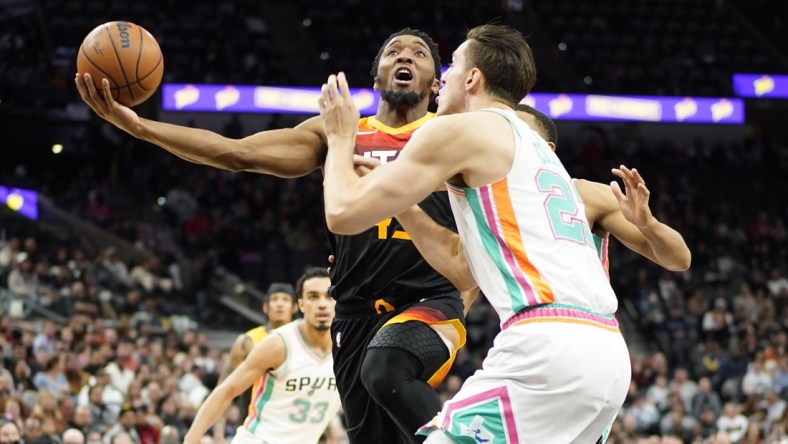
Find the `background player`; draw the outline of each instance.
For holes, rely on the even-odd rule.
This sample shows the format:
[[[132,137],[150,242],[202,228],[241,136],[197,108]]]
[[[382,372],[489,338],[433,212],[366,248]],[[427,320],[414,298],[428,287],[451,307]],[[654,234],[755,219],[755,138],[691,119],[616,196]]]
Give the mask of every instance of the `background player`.
[[[266,325],[259,326],[239,335],[234,342],[226,362],[219,377],[218,383],[223,382],[231,372],[241,364],[246,358],[254,346],[264,339],[270,332],[291,322],[298,309],[296,298],[296,293],[291,284],[275,282],[269,285],[264,301],[261,305],[262,311],[267,320]],[[243,394],[243,405],[248,406],[247,410],[250,414],[254,407],[251,402],[253,394],[258,390],[258,382],[251,389]],[[224,415],[214,426],[214,437],[223,440],[225,431],[225,419]]]
[[[225,411],[234,398],[259,380],[258,389],[254,394],[253,408],[231,442],[236,444],[271,443],[290,443],[295,444],[316,443],[339,408],[340,402],[333,373],[330,330],[334,315],[335,302],[328,292],[330,280],[324,269],[314,268],[307,271],[297,282],[298,304],[305,319],[290,323],[274,331],[252,349],[249,355],[209,396],[200,408],[185,438],[185,443],[198,443],[218,416]]]
[[[372,441],[395,444],[414,440],[413,433],[441,407],[439,397],[432,388],[439,384],[451,365],[455,353],[465,342],[461,299],[453,285],[426,263],[396,219],[382,219],[377,226],[357,236],[335,236],[332,240],[337,262],[332,268],[333,295],[337,301],[337,317],[333,329],[335,368],[348,426],[349,442],[364,444]],[[294,128],[266,131],[238,140],[229,139],[212,132],[144,119],[112,99],[108,81],[101,80],[102,96],[89,76],[76,74],[75,82],[82,98],[97,114],[133,136],[155,144],[188,161],[235,171],[249,171],[293,178],[307,174],[322,166],[327,150],[326,137],[319,115]],[[433,117],[428,111],[431,98],[437,93],[440,62],[437,46],[426,33],[406,28],[387,37],[373,61],[374,88],[380,92],[381,101],[374,117],[355,121],[359,137],[356,153],[377,157],[388,162],[395,160],[413,131]],[[437,193],[422,201],[422,207],[435,221],[453,228],[454,223],[445,193]],[[395,426],[404,431],[404,437],[394,432]]]
[[[471,438],[481,443],[494,437],[506,442],[521,442],[521,438],[544,443],[595,442],[620,408],[629,385],[629,354],[613,315],[618,303],[594,248],[581,201],[567,190],[572,180],[551,149],[511,109],[530,90],[536,75],[530,49],[520,33],[504,26],[486,25],[469,30],[468,39],[455,51],[452,67],[445,73],[438,103],[439,118],[422,128],[396,163],[384,166],[360,179],[352,169],[356,111],[344,75],[330,76],[319,101],[330,146],[325,167],[325,203],[327,223],[331,231],[350,234],[362,230],[388,214],[397,214],[413,205],[444,181],[449,185],[452,207],[475,279],[504,322],[482,369],[466,381],[459,393],[445,405],[427,442],[464,442]],[[577,216],[566,221],[561,217],[565,212]]]

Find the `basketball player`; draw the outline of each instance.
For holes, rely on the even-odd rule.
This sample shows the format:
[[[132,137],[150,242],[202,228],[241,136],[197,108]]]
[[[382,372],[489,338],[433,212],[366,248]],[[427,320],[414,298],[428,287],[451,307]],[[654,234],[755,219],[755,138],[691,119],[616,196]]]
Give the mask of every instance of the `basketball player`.
[[[414,432],[440,409],[440,400],[434,389],[448,372],[457,350],[466,342],[461,298],[452,284],[426,263],[396,219],[381,218],[374,227],[354,236],[332,236],[333,254],[338,258],[331,271],[337,317],[333,325],[335,374],[346,417],[350,444],[395,444],[415,442]],[[258,172],[283,177],[303,176],[322,166],[327,152],[327,141],[320,116],[313,117],[294,128],[261,132],[240,140],[228,139],[212,132],[142,119],[130,109],[115,102],[109,93],[109,82],[102,80],[103,97],[97,90],[90,76],[77,74],[75,81],[82,98],[98,115],[134,136],[160,146],[185,160],[229,170]],[[393,163],[415,130],[434,117],[428,110],[429,102],[437,92],[440,61],[437,46],[426,33],[406,28],[391,35],[383,43],[373,61],[374,88],[380,92],[381,101],[375,116],[355,121],[358,137],[354,153],[378,158],[385,163]],[[427,195],[420,205],[438,224],[455,228],[446,192]]]
[[[295,292],[291,284],[274,282],[270,285],[266,293],[266,297],[261,306],[263,314],[267,317],[267,325],[259,326],[239,335],[234,342],[226,363],[221,372],[218,383],[223,382],[232,371],[239,366],[242,361],[246,359],[252,348],[266,337],[269,332],[291,322],[298,309]],[[259,389],[256,382],[251,390],[244,393],[242,397],[249,413],[253,412],[254,406],[251,402],[252,396]],[[216,423],[214,427],[214,436],[218,439],[223,439],[225,430],[225,419],[223,415]]]
[[[298,305],[304,315],[304,320],[292,322],[272,332],[252,349],[249,355],[209,396],[200,408],[185,438],[186,443],[198,443],[219,415],[225,411],[234,398],[258,381],[258,388],[254,394],[252,409],[232,440],[233,444],[254,444],[262,442],[273,444],[297,444],[316,443],[340,406],[333,369],[330,329],[333,320],[335,302],[328,292],[330,280],[324,269],[314,268],[307,271],[297,282]]]
[[[442,78],[443,85],[438,98],[438,118],[421,128],[397,160],[360,178],[354,171],[353,152],[358,112],[353,105],[344,74],[328,77],[319,102],[329,145],[325,169],[324,193],[327,224],[333,232],[350,234],[362,231],[386,216],[398,214],[423,199],[445,181],[472,275],[501,318],[502,328],[482,367],[420,432],[428,435],[426,443],[476,442],[543,443],[596,442],[624,401],[630,378],[629,353],[613,316],[618,303],[596,252],[582,202],[571,191],[571,179],[554,152],[511,109],[530,91],[536,76],[531,50],[520,33],[505,26],[487,25],[470,30],[466,41],[455,51],[452,65]]]
[[[607,245],[611,234],[626,246],[668,270],[681,271],[688,269],[691,261],[691,253],[681,235],[673,229],[655,219],[648,206],[649,190],[638,173],[623,166],[612,171],[623,180],[626,192],[622,193],[616,183],[610,185],[578,179],[574,183],[578,195],[585,205],[587,219],[599,257],[607,270],[609,262]],[[396,217],[412,237],[414,243],[430,265],[453,282],[459,288],[471,288],[476,287],[457,234],[440,226],[433,221],[416,205]],[[529,125],[555,152],[557,140],[557,130],[553,121],[545,114],[525,104],[518,104],[515,108],[518,117]],[[356,171],[364,174],[380,165],[375,160],[355,156]],[[465,312],[469,310],[479,292],[464,292]],[[610,430],[610,425],[604,431],[597,444],[605,443]]]

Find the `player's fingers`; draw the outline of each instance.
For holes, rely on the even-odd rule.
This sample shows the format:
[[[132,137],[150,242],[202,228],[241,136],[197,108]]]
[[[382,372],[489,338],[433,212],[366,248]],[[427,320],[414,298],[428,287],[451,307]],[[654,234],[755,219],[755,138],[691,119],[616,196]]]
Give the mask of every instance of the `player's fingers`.
[[[93,82],[92,76],[89,74],[85,74],[83,77],[89,96],[93,105],[100,108],[100,101],[99,94]]]
[[[328,85],[324,83],[321,87],[321,93],[319,98],[318,99],[318,105],[321,111],[321,112],[325,110],[328,104]]]
[[[613,180],[610,184],[610,186],[611,190],[616,198],[618,202],[626,202],[627,198],[626,197],[623,193],[618,182],[614,181]]]
[[[115,103],[115,101],[111,93],[109,80],[105,79],[102,79],[103,98],[108,110],[112,109]]]
[[[89,95],[82,76],[78,73],[77,73],[75,77],[75,82],[78,92],[83,100],[83,101],[87,101],[89,97]]]
[[[634,181],[632,172],[629,168],[622,164],[618,169],[623,173],[621,177],[624,182],[625,189],[633,189],[637,187]]]
[[[340,72],[337,78],[339,90],[340,94],[347,100],[351,100],[351,95],[349,91],[349,86],[344,72]]]
[[[327,86],[328,98],[332,101],[336,100],[338,96],[337,77],[334,73],[328,77]]]
[[[645,183],[645,181],[636,169],[633,168],[632,171],[633,179],[638,183],[646,184]]]
[[[637,186],[639,191],[647,198],[650,196],[650,191],[643,182],[639,182]]]
[[[363,166],[372,169],[380,165],[379,159],[375,158],[358,155],[354,155],[353,159],[354,165],[359,166]]]
[[[622,179],[625,179],[625,174],[624,172],[617,168],[612,168],[614,169],[611,169],[612,174]]]

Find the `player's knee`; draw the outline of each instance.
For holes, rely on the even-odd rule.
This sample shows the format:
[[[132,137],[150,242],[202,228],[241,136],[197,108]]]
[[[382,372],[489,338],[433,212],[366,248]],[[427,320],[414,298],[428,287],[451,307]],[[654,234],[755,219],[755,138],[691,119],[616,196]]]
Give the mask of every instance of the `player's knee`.
[[[405,367],[410,371],[409,376],[426,381],[448,360],[450,356],[448,348],[439,335],[427,324],[416,321],[405,322],[405,323],[389,325],[380,330],[371,341],[368,349],[368,353],[374,350],[398,350],[393,352],[392,365],[388,371]],[[406,366],[401,362],[396,361],[404,356],[411,365]]]
[[[396,349],[374,348],[368,350],[361,369],[361,382],[367,390],[376,400],[396,393],[398,388],[408,379],[415,379],[413,371],[409,370],[407,352]]]

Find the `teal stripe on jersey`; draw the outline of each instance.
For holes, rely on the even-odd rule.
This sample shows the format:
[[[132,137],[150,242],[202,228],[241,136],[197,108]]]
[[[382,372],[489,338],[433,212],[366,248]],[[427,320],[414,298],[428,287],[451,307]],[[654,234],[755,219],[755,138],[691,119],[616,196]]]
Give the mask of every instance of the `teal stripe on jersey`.
[[[513,273],[509,270],[501,252],[498,243],[487,222],[478,194],[481,191],[477,189],[465,189],[465,195],[466,199],[473,213],[481,240],[486,251],[496,265],[504,281],[511,300],[512,305],[511,309],[515,313],[526,307],[520,287],[516,281]]]
[[[263,393],[258,399],[256,403],[255,408],[256,415],[253,421],[249,425],[247,429],[250,433],[254,434],[256,429],[261,422],[261,418],[263,409],[265,405],[271,397],[274,389],[274,379],[269,373],[266,378],[265,388]]]

